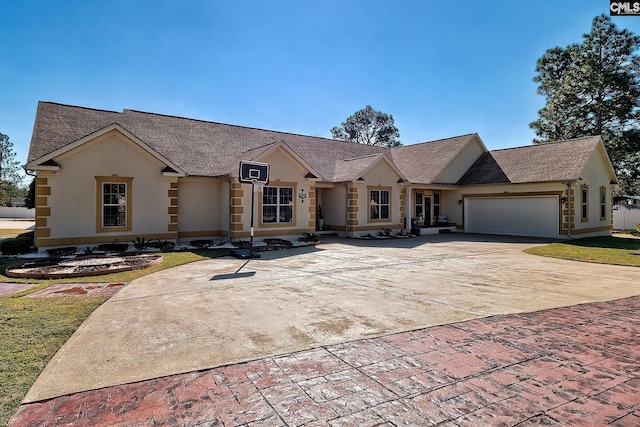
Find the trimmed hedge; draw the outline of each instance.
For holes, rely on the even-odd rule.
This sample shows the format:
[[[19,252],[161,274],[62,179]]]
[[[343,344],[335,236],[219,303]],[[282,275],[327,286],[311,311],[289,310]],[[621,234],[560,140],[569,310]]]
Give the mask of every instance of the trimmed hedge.
[[[0,244],[0,250],[3,254],[8,255],[17,255],[29,253],[34,242],[34,232],[28,232],[19,235],[16,237],[3,240]]]

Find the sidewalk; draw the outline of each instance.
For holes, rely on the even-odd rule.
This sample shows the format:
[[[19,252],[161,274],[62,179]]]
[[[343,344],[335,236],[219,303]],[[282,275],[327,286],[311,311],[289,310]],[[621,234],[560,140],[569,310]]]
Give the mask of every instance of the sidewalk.
[[[640,426],[640,296],[610,302],[592,303],[523,314],[501,315],[334,345],[227,366],[59,397],[45,402],[23,405],[11,422],[10,427],[52,425],[101,426],[109,425],[172,426],[417,426],[441,424],[451,426],[615,425],[621,427]]]

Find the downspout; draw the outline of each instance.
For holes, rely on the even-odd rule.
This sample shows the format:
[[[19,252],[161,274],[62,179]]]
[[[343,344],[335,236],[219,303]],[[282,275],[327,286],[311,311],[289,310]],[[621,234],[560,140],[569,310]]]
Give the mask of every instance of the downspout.
[[[227,236],[230,243],[232,240],[231,236],[232,230],[232,188],[233,178],[231,177],[227,177],[226,180],[228,183],[228,229]]]

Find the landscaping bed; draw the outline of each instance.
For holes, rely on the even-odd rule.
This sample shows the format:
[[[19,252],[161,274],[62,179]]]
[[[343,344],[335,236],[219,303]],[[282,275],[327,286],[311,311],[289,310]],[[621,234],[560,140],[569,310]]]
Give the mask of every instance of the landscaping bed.
[[[163,259],[162,255],[156,254],[144,254],[142,255],[96,255],[76,256],[69,258],[45,258],[26,261],[22,263],[8,267],[5,272],[6,276],[17,278],[50,279],[65,278],[100,275],[145,268],[162,263]]]

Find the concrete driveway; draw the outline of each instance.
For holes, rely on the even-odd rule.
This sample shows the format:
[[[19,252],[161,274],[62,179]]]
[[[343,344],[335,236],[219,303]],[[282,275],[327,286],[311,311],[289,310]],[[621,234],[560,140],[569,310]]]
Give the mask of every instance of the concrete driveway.
[[[209,260],[165,270],[134,281],[94,312],[52,359],[24,399],[33,402],[66,394],[203,369],[336,343],[498,314],[525,312],[589,302],[610,300],[640,294],[639,269],[558,260],[523,254],[522,249],[542,242],[525,239],[459,234],[420,237],[403,240],[367,241],[329,239],[316,247],[262,253],[262,259],[248,261],[226,258]]]

